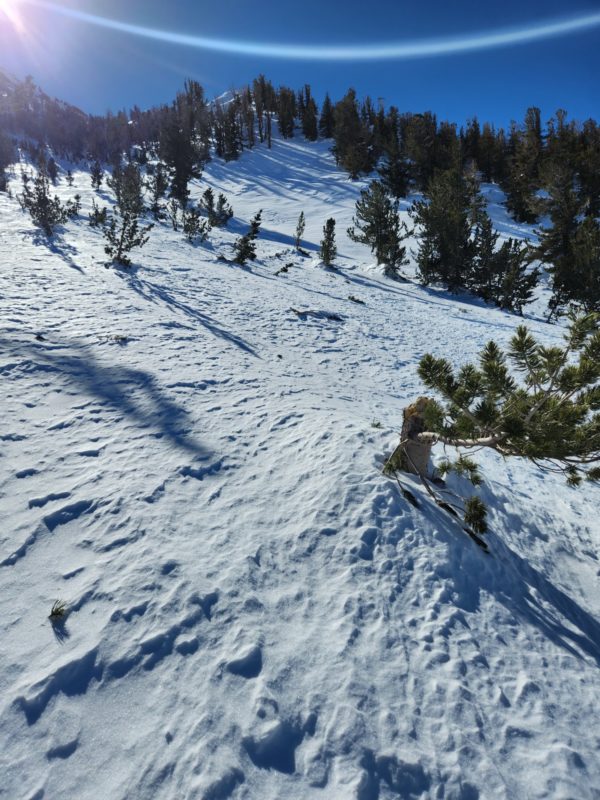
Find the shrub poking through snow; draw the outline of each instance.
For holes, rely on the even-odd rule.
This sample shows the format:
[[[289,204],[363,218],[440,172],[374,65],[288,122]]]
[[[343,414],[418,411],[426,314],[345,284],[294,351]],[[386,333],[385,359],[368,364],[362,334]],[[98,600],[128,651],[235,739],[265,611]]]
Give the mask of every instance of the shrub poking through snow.
[[[251,221],[249,231],[238,239],[234,246],[234,261],[242,266],[249,260],[254,260],[256,257],[256,240],[259,234],[261,220],[262,210],[260,210]]]
[[[600,481],[600,313],[580,316],[571,315],[563,347],[545,347],[537,341],[525,326],[518,327],[506,354],[492,340],[483,348],[477,365],[467,364],[456,373],[449,361],[426,354],[419,364],[419,375],[426,386],[441,395],[442,402],[429,398],[421,398],[407,410],[400,444],[388,462],[387,472],[399,469],[416,474],[425,479],[431,448],[438,442],[460,449],[491,448],[505,457],[516,456],[527,458],[545,469],[563,474],[571,486],[579,485],[583,478]],[[442,472],[453,470],[469,478],[476,484],[480,481],[477,464],[462,454],[454,463],[447,461],[442,464]],[[485,508],[478,498],[466,501],[465,511],[472,527],[480,532],[485,525]]]
[[[28,211],[34,224],[41,229],[48,238],[52,237],[57,226],[63,225],[67,222],[69,215],[68,209],[62,205],[58,196],[51,197],[49,179],[41,170],[33,180],[23,174],[23,193],[17,197],[23,209]]]
[[[182,219],[182,223],[183,231],[187,240],[192,244],[196,242],[202,243],[206,240],[211,228],[209,221],[203,218],[199,209],[195,207],[191,207],[183,210]]]

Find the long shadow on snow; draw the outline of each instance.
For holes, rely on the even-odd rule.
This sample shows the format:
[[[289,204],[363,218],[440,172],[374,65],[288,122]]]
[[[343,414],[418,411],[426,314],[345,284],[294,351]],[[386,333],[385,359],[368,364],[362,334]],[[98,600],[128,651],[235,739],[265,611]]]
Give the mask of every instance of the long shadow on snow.
[[[259,357],[254,349],[243,339],[219,326],[212,318],[193,307],[177,299],[163,287],[138,278],[134,274],[121,275],[137,293],[146,300],[153,303],[164,302],[171,310],[181,312],[189,318],[199,323],[217,337],[223,339],[228,343],[236,346],[254,357]]]
[[[76,343],[53,343],[52,349],[36,344],[22,343],[20,347],[14,341],[6,342],[6,350],[12,353],[42,364],[44,369],[65,380],[136,421],[141,428],[153,428],[159,436],[164,436],[179,447],[196,455],[206,457],[210,453],[186,430],[187,412],[167,397],[151,374],[140,369],[118,366],[105,366],[96,361],[90,349]]]
[[[481,591],[485,592],[493,597],[513,614],[516,619],[536,628],[555,644],[580,659],[582,652],[594,659],[600,667],[600,622],[593,616],[501,540],[493,537],[493,555],[487,556],[461,532],[457,525],[457,530],[443,534],[448,541],[452,581],[456,595],[455,604],[470,613],[479,610]],[[435,508],[431,510],[431,520],[436,523],[437,531],[447,531],[449,525],[454,525],[442,511]]]
[[[56,236],[49,238],[39,231],[31,232],[31,238],[34,245],[39,247],[43,247],[59,257],[70,267],[83,274],[84,270],[74,261],[73,256],[78,255],[77,249]]]

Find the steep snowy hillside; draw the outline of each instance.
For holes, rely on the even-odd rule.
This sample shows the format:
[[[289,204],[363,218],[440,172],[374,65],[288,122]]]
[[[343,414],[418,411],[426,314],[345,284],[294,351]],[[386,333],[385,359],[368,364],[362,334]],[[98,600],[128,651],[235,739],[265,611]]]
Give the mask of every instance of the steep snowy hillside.
[[[360,187],[338,172],[326,147],[293,140],[245,154],[236,164],[211,163],[193,191],[224,190],[236,212],[227,232],[214,231],[207,245],[194,247],[165,225],[157,226],[130,271],[104,268],[103,238],[82,219],[69,223],[50,251],[15,201],[0,194],[0,262],[2,414],[0,474],[0,620],[0,797],[12,800],[391,800],[402,798],[458,800],[586,800],[600,797],[600,636],[598,488],[575,490],[526,463],[481,454],[490,513],[489,556],[411,484],[423,507],[415,510],[380,468],[396,443],[404,407],[423,391],[415,367],[427,351],[464,363],[491,337],[505,344],[521,319],[470,300],[386,279],[371,267],[370,253],[344,237]],[[219,260],[258,208],[264,209],[258,261],[244,269]],[[319,267],[316,254],[324,220],[331,215],[338,221],[339,270]],[[86,214],[93,195],[88,174],[74,169],[75,187],[59,186],[64,198],[80,190]],[[527,324],[547,343],[561,342],[561,329],[542,322],[535,307]],[[291,239],[300,210],[307,216],[306,258],[294,253]],[[53,628],[47,617],[56,598],[70,604],[66,624]],[[516,233],[490,186],[491,208],[504,234]]]

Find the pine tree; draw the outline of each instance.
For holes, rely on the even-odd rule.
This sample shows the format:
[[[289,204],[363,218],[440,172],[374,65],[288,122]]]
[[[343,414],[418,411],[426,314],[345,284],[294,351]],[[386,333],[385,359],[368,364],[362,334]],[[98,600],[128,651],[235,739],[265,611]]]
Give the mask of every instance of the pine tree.
[[[164,165],[159,162],[155,167],[147,179],[147,186],[149,190],[151,200],[150,209],[154,217],[157,221],[163,218],[164,208],[161,200],[165,195],[169,185],[168,178]]]
[[[539,182],[539,171],[542,157],[543,143],[539,108],[532,107],[527,110],[524,127],[522,131],[513,126],[510,143],[512,154],[509,163],[507,174],[503,182],[503,187],[506,194],[506,207],[518,222],[532,223],[537,220],[538,212],[536,205],[535,193]]]
[[[355,179],[362,173],[369,173],[373,166],[373,155],[371,147],[371,135],[369,125],[360,118],[355,89],[350,89],[342,100],[337,103],[334,109],[334,141],[333,152],[337,163],[350,174],[351,178]]]
[[[50,157],[47,162],[45,166],[45,170],[48,177],[51,181],[53,185],[56,185],[58,176],[58,168],[55,159],[52,157]]]
[[[74,180],[71,170],[67,170],[66,178],[68,186],[73,186]]]
[[[294,91],[286,87],[280,87],[278,94],[278,123],[281,136],[285,139],[292,138],[294,134],[294,120],[296,113],[296,99]]]
[[[471,271],[465,284],[468,289],[488,302],[492,302],[506,310],[521,314],[524,305],[530,302],[540,274],[539,269],[527,270],[532,258],[529,247],[511,238],[498,247],[499,234],[493,230],[491,219],[486,213],[480,213],[473,238],[474,254]]]
[[[201,203],[207,214],[209,223],[211,227],[225,227],[229,221],[233,216],[233,210],[224,194],[220,193],[218,197],[216,205],[215,204],[213,188],[208,187],[203,194]]]
[[[303,211],[301,211],[298,220],[295,233],[295,247],[298,251],[301,246],[301,241],[304,234],[305,228],[305,216]]]
[[[131,261],[128,254],[135,248],[142,247],[147,243],[152,224],[141,227],[136,215],[129,210],[125,210],[116,215],[112,215],[102,231],[106,240],[105,252],[110,258],[111,263],[123,266],[131,266]]]
[[[211,228],[209,221],[202,218],[200,210],[196,207],[189,207],[183,210],[182,219],[182,228],[187,240],[190,244],[199,243],[203,243],[207,238]]]
[[[320,119],[319,117],[318,132],[322,138],[332,138],[334,131],[334,117],[333,108],[329,94],[326,94],[322,105]]]
[[[465,178],[460,167],[456,165],[453,169],[437,173],[430,182],[424,199],[414,203],[410,212],[415,223],[421,226],[417,262],[421,279],[426,285],[432,282],[441,281],[453,292],[465,286],[472,269],[474,254],[474,247],[471,235],[472,230],[473,192]]]
[[[16,159],[16,154],[14,145],[11,139],[0,129],[0,192],[6,192],[8,185],[8,180],[6,174],[6,170]]]
[[[104,175],[100,162],[97,159],[93,164],[90,170],[91,182],[92,188],[99,190],[101,186]]]
[[[128,255],[133,249],[144,246],[148,240],[148,235],[154,224],[140,226],[139,217],[144,213],[143,190],[143,182],[139,167],[133,163],[128,163],[124,168],[117,164],[113,170],[112,176],[106,181],[116,194],[116,204],[114,212],[109,216],[103,229],[103,234],[106,240],[105,253],[110,257],[111,263],[128,266],[132,263]]]
[[[69,216],[68,209],[62,205],[58,196],[52,197],[50,193],[50,185],[47,175],[40,170],[32,182],[23,172],[23,192],[18,198],[22,208],[28,211],[35,225],[42,229],[45,235],[49,238],[53,236],[56,227],[65,224]]]
[[[258,237],[260,229],[262,210],[260,210],[251,221],[249,231],[235,242],[234,249],[234,261],[243,266],[249,260],[254,260],[256,257],[256,240]]]
[[[506,354],[491,340],[481,352],[478,365],[466,364],[456,374],[448,361],[428,354],[420,361],[419,376],[426,386],[441,395],[443,403],[432,400],[423,405],[423,426],[414,436],[413,444],[429,451],[436,441],[453,447],[470,449],[488,447],[505,457],[512,456],[527,458],[543,468],[564,474],[571,485],[578,485],[583,478],[600,481],[600,428],[600,316],[596,313],[578,317],[571,316],[563,347],[546,347],[537,342],[525,326],[518,326]]]
[[[574,289],[571,300],[582,307],[587,312],[600,312],[600,225],[597,220],[591,217],[586,217],[579,225],[573,241],[573,260],[572,269],[574,276],[572,283]]]
[[[335,242],[335,228],[336,222],[334,218],[328,218],[323,229],[323,238],[320,244],[320,259],[326,267],[332,266],[337,254],[337,248]]]
[[[539,231],[539,245],[535,254],[548,266],[552,282],[552,297],[550,302],[551,316],[577,297],[579,292],[578,277],[573,269],[574,251],[574,240],[579,224],[579,216],[582,210],[581,202],[575,190],[572,172],[562,165],[557,165],[547,185],[549,196],[547,207],[552,225]]]
[[[410,166],[408,161],[401,152],[397,143],[392,149],[388,149],[384,156],[383,162],[378,169],[378,171],[381,181],[385,188],[393,197],[398,198],[406,197],[409,192],[410,186]]]
[[[400,266],[406,263],[406,249],[400,245],[408,234],[404,226],[401,226],[398,211],[398,201],[392,202],[386,193],[382,183],[373,180],[367,189],[361,191],[360,197],[356,204],[356,209],[352,227],[348,229],[348,235],[351,240],[368,245],[375,254],[378,264],[383,264],[385,268],[385,274],[389,277],[397,277]]]

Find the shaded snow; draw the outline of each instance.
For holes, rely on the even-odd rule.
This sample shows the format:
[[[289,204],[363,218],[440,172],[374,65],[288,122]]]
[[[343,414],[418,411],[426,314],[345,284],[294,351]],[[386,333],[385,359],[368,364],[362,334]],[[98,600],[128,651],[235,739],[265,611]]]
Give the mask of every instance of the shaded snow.
[[[599,490],[576,491],[527,464],[480,455],[486,479],[482,494],[491,505],[490,556],[481,551],[412,485],[424,511],[415,510],[379,470],[397,440],[403,407],[423,391],[415,369],[425,351],[464,363],[491,337],[504,344],[522,319],[436,290],[387,280],[372,269],[369,251],[344,237],[360,186],[338,172],[325,146],[294,140],[244,154],[238,163],[211,162],[195,193],[210,185],[230,198],[236,215],[227,232],[213,231],[208,246],[192,247],[165,225],[156,227],[132,272],[104,268],[101,236],[82,220],[70,224],[50,251],[14,202],[0,194],[1,373],[3,392],[0,474],[0,560],[2,640],[0,656],[0,798],[147,800],[451,798],[455,800],[600,797],[600,740],[596,707],[600,689]],[[258,261],[245,270],[217,260],[260,207],[264,209]],[[337,218],[339,271],[314,268],[324,220]],[[527,323],[548,343],[559,343],[562,331],[541,321],[542,302]],[[307,215],[306,258],[293,253],[292,237],[300,209]],[[524,235],[499,209],[496,189],[488,186],[490,205],[505,235]],[[64,197],[81,190],[85,211],[92,202],[88,174],[75,171],[76,187],[59,186]],[[70,602],[70,614],[53,628],[47,617],[56,597]]]

